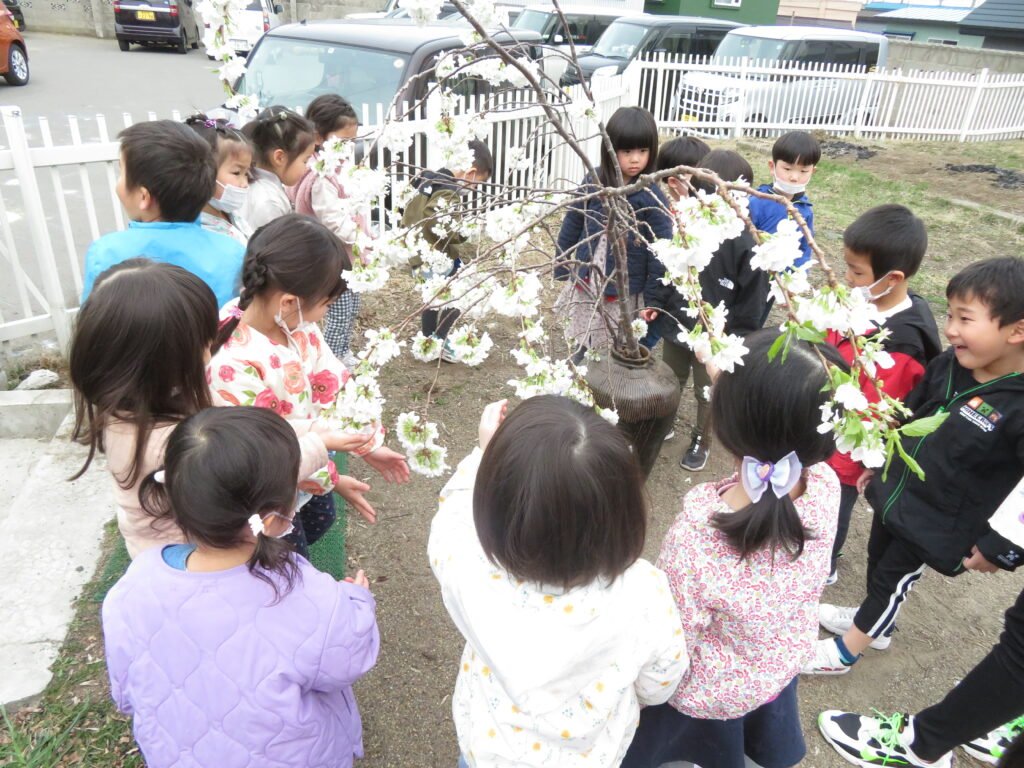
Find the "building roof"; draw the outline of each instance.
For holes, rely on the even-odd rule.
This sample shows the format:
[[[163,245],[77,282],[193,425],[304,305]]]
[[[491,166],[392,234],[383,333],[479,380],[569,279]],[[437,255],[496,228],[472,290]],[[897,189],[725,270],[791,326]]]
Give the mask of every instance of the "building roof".
[[[919,6],[911,6],[881,13],[872,18],[879,20],[893,21],[897,20],[942,22],[949,23],[959,23],[972,12],[972,8],[950,8]]]
[[[984,33],[1011,36],[1019,36],[1024,35],[1024,3],[1019,0],[987,0],[968,14],[960,24],[964,32],[977,34]]]

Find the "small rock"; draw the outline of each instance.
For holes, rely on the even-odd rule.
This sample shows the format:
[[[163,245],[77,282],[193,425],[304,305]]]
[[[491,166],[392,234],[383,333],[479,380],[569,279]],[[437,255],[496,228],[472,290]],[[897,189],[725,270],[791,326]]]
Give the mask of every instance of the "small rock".
[[[59,375],[52,371],[45,369],[38,369],[29,374],[16,388],[18,390],[38,390],[53,385],[59,381]]]

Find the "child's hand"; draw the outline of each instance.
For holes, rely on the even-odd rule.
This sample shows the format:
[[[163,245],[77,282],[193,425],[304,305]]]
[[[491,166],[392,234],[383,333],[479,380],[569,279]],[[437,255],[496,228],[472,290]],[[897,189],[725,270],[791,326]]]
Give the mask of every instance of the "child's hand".
[[[963,567],[967,570],[975,571],[983,573],[993,573],[998,572],[999,568],[986,559],[982,553],[978,550],[977,546],[973,546],[971,556],[963,561]]]
[[[507,414],[507,399],[503,399],[489,404],[484,408],[479,425],[479,444],[481,449],[485,450],[497,429],[504,420]]]
[[[368,522],[372,524],[376,522],[376,512],[362,494],[370,490],[370,486],[350,476],[341,475],[334,487],[334,491],[340,495],[350,507],[359,513]]]
[[[359,569],[354,577],[347,577],[343,580],[348,583],[351,583],[369,590],[371,587],[363,569]]]
[[[334,430],[327,430],[325,431],[318,431],[322,439],[327,450],[339,452],[354,452],[374,439],[374,435],[356,434],[346,433]]]
[[[395,483],[406,483],[410,477],[410,471],[404,455],[383,446],[362,458],[388,482]]]
[[[647,323],[655,322],[659,314],[659,310],[652,308],[645,308],[639,311],[639,317]]]
[[[858,478],[856,482],[856,486],[858,493],[863,494],[875,474],[874,470],[870,469],[865,469]]]

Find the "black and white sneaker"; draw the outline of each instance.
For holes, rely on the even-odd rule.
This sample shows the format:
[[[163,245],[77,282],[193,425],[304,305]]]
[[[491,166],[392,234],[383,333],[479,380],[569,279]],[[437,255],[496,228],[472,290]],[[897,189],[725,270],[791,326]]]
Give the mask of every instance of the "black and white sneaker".
[[[704,469],[708,460],[710,449],[705,438],[699,434],[693,437],[689,448],[680,461],[680,465],[683,469],[696,472]]]
[[[853,713],[832,710],[821,713],[818,718],[819,729],[826,740],[846,761],[859,766],[885,766],[889,768],[952,768],[952,753],[947,753],[936,761],[928,762],[917,756],[911,748],[914,738],[913,718],[900,713],[889,716],[866,717]]]

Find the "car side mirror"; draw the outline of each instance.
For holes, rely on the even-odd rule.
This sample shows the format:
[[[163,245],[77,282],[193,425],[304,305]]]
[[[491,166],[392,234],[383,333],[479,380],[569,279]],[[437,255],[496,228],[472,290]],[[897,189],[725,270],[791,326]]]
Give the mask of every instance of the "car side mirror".
[[[284,10],[283,6],[280,4],[276,4],[273,6],[273,10],[275,14],[281,14],[285,11]]]
[[[556,34],[553,38],[554,44],[561,44],[565,42],[564,36],[560,34]]]

